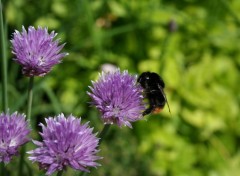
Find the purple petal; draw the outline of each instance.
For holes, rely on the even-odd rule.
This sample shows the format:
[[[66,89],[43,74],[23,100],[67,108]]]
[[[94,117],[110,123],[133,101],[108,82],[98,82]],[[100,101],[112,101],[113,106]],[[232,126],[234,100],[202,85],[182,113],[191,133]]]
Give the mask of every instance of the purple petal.
[[[92,82],[92,87],[89,87],[91,91],[86,93],[91,97],[92,101],[91,103],[102,113],[102,120],[107,124],[116,124],[119,126],[127,126],[131,128],[131,123],[138,120],[142,118],[142,112],[145,108],[143,103],[142,88],[137,82],[136,77],[129,75],[127,71],[120,72],[119,69],[114,72],[108,73],[103,72],[100,76],[99,80],[95,82]]]
[[[6,113],[8,114],[2,113],[0,115],[0,162],[9,163],[13,156],[14,156],[18,154],[18,150],[19,148],[30,140],[28,136],[29,132],[30,134],[30,130],[28,127],[28,123],[25,119],[25,115],[23,114],[19,114],[16,112],[12,114]]]
[[[62,58],[66,56],[69,53],[60,53],[65,44],[59,45],[59,40],[52,41],[57,34],[52,31],[49,35],[47,28],[43,28],[39,27],[36,29],[30,25],[27,32],[23,26],[22,29],[22,33],[16,30],[13,34],[13,39],[11,40],[12,46],[12,53],[17,57],[13,59],[19,64],[22,65],[22,70],[23,74],[30,77],[33,76],[43,76],[50,72],[53,66],[61,62]]]
[[[99,139],[92,133],[93,129],[88,127],[88,123],[84,124],[81,124],[81,119],[75,117],[71,115],[66,118],[63,114],[61,114],[54,118],[49,118],[45,119],[47,125],[39,124],[43,128],[41,135],[44,141],[33,141],[38,148],[28,152],[26,152],[30,154],[29,159],[34,162],[38,162],[41,168],[47,170],[47,174],[49,175],[56,171],[59,171],[63,169],[67,166],[69,166],[77,170],[88,171],[87,167],[95,167],[100,165],[94,161],[101,159],[102,157],[96,156]]]

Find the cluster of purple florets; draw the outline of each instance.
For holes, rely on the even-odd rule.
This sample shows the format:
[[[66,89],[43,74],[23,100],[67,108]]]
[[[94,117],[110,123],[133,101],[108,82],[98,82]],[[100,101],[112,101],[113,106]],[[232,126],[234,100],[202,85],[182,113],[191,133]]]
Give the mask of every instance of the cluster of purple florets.
[[[56,171],[60,171],[69,166],[74,169],[89,172],[89,167],[96,167],[100,165],[97,161],[102,157],[97,156],[98,151],[99,140],[93,132],[93,128],[89,127],[88,123],[82,124],[81,119],[72,115],[66,116],[61,114],[57,116],[45,118],[45,124],[41,123],[42,133],[40,131],[41,141],[33,140],[31,141],[38,147],[30,151],[26,151],[30,155],[28,159],[39,164],[40,168],[46,170],[46,175],[51,175]],[[124,126],[132,127],[131,123],[142,118],[142,112],[145,108],[143,103],[142,88],[137,82],[136,77],[131,75],[126,71],[121,72],[118,68],[111,72],[102,72],[96,82],[92,82],[92,86],[89,86],[90,90],[88,93],[92,100],[91,104],[97,108],[100,112],[102,121],[106,124],[116,124],[121,127]],[[51,71],[52,67],[60,62],[69,53],[61,52],[65,44],[59,45],[59,40],[54,39],[57,35],[54,31],[49,34],[47,28],[40,27],[36,28],[30,26],[27,30],[22,26],[22,32],[15,31],[11,40],[12,46],[12,52],[15,56],[14,60],[22,66],[22,73],[26,76],[30,77],[39,76],[44,76]],[[18,155],[19,148],[31,140],[29,136],[31,129],[29,123],[24,114],[20,114],[16,112],[12,114],[8,113],[0,113],[0,162],[9,163],[14,156]]]
[[[145,108],[143,104],[142,88],[136,81],[136,76],[130,76],[126,70],[122,74],[119,69],[114,72],[108,73],[103,72],[97,82],[92,82],[91,92],[87,92],[92,99],[92,105],[96,106],[101,113],[102,120],[107,124],[113,124],[115,123],[120,126],[126,125],[124,126],[132,127],[130,123],[138,120],[142,118],[142,114],[141,113]]]

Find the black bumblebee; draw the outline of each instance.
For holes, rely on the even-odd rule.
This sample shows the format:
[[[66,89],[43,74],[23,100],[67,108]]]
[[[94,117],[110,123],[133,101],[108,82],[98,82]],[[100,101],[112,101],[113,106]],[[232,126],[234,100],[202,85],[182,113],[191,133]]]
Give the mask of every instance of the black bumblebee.
[[[166,103],[167,103],[169,110],[170,113],[170,110],[166,96],[164,92],[164,90],[165,84],[163,80],[157,73],[151,72],[144,72],[138,77],[137,81],[144,89],[144,90],[146,97],[149,101],[149,107],[144,111],[142,115],[144,116],[149,114],[152,113],[159,113],[164,107]]]

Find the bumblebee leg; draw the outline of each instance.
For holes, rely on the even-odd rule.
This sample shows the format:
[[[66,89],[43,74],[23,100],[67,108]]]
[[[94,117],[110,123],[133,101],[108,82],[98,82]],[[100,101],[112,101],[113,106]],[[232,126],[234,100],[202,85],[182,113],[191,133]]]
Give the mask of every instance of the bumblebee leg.
[[[155,108],[151,106],[145,110],[142,114],[144,116],[150,114],[154,109]]]
[[[148,96],[149,103],[149,107],[144,111],[142,115],[144,116],[149,114],[154,110],[155,106],[155,100],[152,96]]]

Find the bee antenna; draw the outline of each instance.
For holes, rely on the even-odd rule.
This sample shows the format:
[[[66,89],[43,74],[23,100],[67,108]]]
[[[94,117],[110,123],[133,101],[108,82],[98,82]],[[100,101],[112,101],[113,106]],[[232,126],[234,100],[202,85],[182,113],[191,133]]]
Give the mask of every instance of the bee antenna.
[[[165,95],[166,102],[169,110],[169,112],[172,116],[169,104]]]

